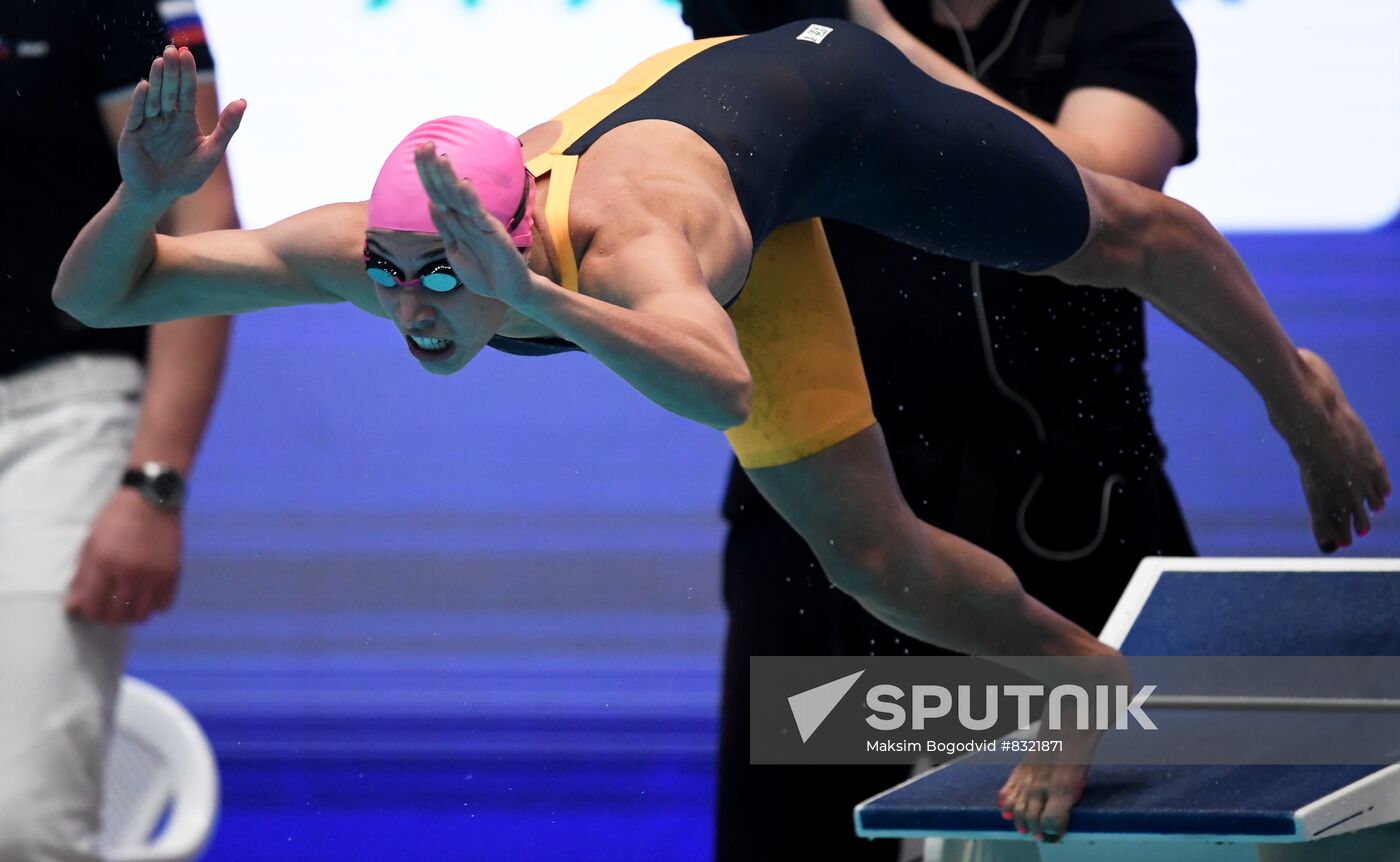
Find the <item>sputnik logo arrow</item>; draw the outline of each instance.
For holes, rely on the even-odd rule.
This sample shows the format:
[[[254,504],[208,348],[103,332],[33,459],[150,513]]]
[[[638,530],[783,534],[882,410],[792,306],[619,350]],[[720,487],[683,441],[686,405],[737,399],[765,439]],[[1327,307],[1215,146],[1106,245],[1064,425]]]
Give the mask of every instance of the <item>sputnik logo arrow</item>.
[[[804,744],[820,726],[863,674],[863,670],[788,697],[788,702]]]

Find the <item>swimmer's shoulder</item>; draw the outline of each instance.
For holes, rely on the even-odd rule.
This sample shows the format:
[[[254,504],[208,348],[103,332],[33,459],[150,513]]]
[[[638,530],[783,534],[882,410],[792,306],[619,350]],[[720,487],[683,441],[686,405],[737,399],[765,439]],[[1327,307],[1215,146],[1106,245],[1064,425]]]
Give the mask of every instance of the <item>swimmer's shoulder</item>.
[[[561,121],[554,119],[534,126],[523,133],[518,137],[521,142],[523,159],[528,162],[539,156],[549,152],[559,140],[564,128]]]

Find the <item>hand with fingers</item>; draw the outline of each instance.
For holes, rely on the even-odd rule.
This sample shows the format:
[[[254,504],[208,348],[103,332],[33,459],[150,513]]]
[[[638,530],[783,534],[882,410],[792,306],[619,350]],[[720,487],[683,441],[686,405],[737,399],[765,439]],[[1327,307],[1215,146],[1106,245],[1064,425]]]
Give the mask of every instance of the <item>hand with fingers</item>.
[[[496,299],[521,310],[544,280],[530,271],[524,258],[499,220],[485,209],[469,182],[458,178],[446,156],[439,156],[430,142],[418,147],[415,152],[416,167],[430,201],[430,215],[443,240],[447,259],[460,281],[470,290],[479,295]]]
[[[1304,491],[1311,512],[1313,533],[1320,549],[1328,554],[1351,545],[1353,530],[1358,537],[1365,537],[1371,529],[1370,514],[1381,512],[1392,489],[1386,466],[1366,427],[1349,404],[1336,377],[1326,362],[1309,350],[1298,351],[1308,375],[1308,392],[1303,404],[1288,415],[1270,417],[1288,444],[1299,467]]]
[[[97,518],[80,554],[77,570],[69,589],[65,604],[67,612],[96,622],[123,624],[142,622],[155,612],[166,610],[173,602],[180,569],[181,541],[181,518],[179,512],[159,511],[142,499],[134,490],[123,488],[114,493]]]
[[[152,63],[148,79],[139,83],[133,94],[131,109],[117,148],[118,161],[123,181],[128,190],[145,200],[167,204],[200,188],[217,167],[233,135],[237,131],[246,107],[246,101],[236,100],[225,107],[214,130],[206,137],[196,119],[197,72],[194,57],[188,49],[169,46]]]

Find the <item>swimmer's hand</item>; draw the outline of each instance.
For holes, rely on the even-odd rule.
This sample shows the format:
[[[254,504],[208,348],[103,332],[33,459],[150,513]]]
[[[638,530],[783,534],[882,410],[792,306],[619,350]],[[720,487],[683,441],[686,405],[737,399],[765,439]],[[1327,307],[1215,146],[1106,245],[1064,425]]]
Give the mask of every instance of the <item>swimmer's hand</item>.
[[[1350,406],[1333,371],[1320,357],[1308,350],[1298,350],[1305,372],[1304,398],[1282,411],[1271,411],[1271,421],[1289,445],[1300,470],[1304,491],[1312,517],[1313,532],[1320,549],[1327,553],[1351,545],[1353,528],[1358,536],[1365,536],[1371,528],[1366,506],[1379,513],[1392,489],[1385,464],[1364,424]]]
[[[245,100],[236,100],[225,107],[213,132],[207,136],[202,133],[196,118],[196,97],[197,75],[194,58],[188,49],[169,46],[152,63],[148,78],[138,84],[133,94],[130,113],[117,146],[118,163],[126,190],[141,200],[166,206],[200,188],[218,166],[233,135],[237,131],[246,108]]]
[[[517,308],[536,292],[545,280],[533,274],[501,222],[485,209],[469,183],[458,179],[447,157],[438,155],[431,143],[424,143],[415,150],[415,161],[422,182],[430,200],[430,215],[443,240],[448,261],[466,288],[479,295],[499,300]]]

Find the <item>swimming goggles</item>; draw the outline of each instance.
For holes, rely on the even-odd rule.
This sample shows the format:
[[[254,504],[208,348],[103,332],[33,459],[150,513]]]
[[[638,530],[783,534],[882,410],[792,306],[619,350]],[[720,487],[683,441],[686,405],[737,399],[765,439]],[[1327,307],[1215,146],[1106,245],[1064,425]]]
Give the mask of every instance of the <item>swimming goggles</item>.
[[[447,293],[462,284],[445,258],[430,262],[423,267],[412,280],[408,280],[404,273],[394,264],[380,256],[372,253],[367,246],[363,252],[366,275],[379,286],[387,288],[418,285],[431,291],[439,293]]]

